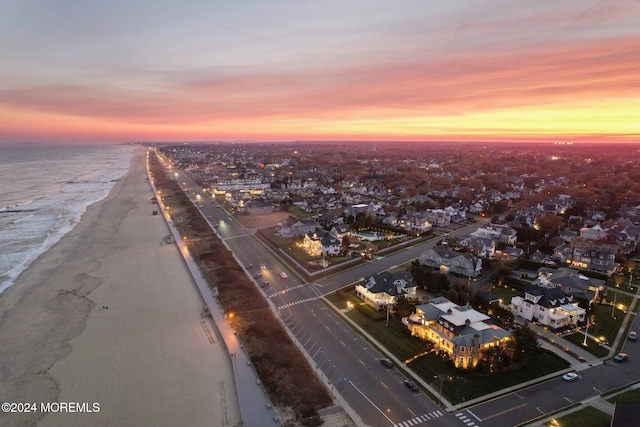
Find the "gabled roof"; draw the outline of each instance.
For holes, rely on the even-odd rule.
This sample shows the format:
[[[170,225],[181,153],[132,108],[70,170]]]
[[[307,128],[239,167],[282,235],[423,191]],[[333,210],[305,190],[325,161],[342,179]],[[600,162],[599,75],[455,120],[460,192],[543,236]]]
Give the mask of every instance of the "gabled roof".
[[[523,298],[525,294],[528,294],[541,297],[536,304],[548,308],[553,308],[563,306],[567,304],[571,304],[576,302],[573,296],[565,293],[559,288],[545,288],[533,285],[527,285],[521,295]]]
[[[370,293],[385,293],[391,296],[399,296],[407,293],[407,289],[416,287],[413,277],[410,271],[392,273],[388,271],[385,271],[369,277],[366,281],[365,286]]]

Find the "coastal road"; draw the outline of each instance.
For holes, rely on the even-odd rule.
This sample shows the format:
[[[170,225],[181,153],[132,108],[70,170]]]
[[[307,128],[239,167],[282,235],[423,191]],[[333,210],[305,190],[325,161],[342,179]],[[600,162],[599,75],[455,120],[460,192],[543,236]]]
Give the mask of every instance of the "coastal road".
[[[259,243],[252,230],[246,229],[218,204],[203,195],[202,191],[183,171],[174,168],[175,177],[185,191],[213,226],[218,235],[232,251],[251,276],[262,275],[254,280],[259,284],[269,282],[268,286],[262,288],[266,297],[270,299],[280,316],[310,360],[311,365],[327,383],[331,391],[351,408],[366,425],[418,425],[424,423],[446,426],[474,425],[465,423],[468,418],[460,413],[458,417],[446,413],[420,392],[414,393],[401,383],[405,378],[397,369],[387,370],[378,361],[384,356],[374,349],[319,300],[319,296],[345,286],[362,278],[408,261],[435,244],[435,240],[424,243],[418,247],[410,247],[392,255],[379,257],[375,260],[333,276],[315,284],[309,284],[287,267],[273,250]],[[287,279],[281,276],[282,271],[288,275]]]

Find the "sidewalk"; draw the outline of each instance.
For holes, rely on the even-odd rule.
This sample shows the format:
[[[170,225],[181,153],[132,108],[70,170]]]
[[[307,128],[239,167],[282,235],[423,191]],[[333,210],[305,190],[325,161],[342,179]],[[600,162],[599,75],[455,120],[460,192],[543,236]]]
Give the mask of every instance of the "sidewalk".
[[[177,246],[207,307],[222,338],[231,358],[243,425],[249,427],[263,427],[269,425],[281,425],[266,393],[262,387],[259,379],[249,359],[232,328],[227,322],[224,314],[218,302],[201,273],[198,267],[185,246],[180,235],[174,226],[159,196],[155,187],[152,182],[153,191],[158,200],[158,204],[175,240]]]

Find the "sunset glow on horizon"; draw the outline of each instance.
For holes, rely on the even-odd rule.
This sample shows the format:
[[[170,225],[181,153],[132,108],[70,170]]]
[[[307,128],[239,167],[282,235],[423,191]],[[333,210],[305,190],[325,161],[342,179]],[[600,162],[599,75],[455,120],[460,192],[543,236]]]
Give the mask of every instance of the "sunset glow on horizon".
[[[640,3],[636,1],[599,1],[513,2],[493,0],[449,2],[402,1],[328,2],[192,2],[147,1],[65,4],[54,9],[33,1],[12,1],[0,6],[0,29],[3,63],[0,73],[0,142],[45,141],[92,141],[335,140],[540,141],[569,140],[576,142],[640,142]]]

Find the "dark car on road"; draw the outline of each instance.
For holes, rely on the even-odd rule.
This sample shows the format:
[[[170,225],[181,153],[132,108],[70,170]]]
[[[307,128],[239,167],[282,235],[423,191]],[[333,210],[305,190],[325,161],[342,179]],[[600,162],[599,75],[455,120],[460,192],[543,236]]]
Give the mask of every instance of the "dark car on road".
[[[380,359],[381,364],[387,368],[390,369],[394,366],[392,361],[388,359],[384,358],[382,359]]]
[[[412,381],[408,380],[404,380],[403,383],[406,387],[408,387],[411,391],[416,392],[419,390],[419,389],[416,383]]]
[[[637,341],[637,333],[634,331],[630,331],[628,337],[629,340],[634,342]]]

